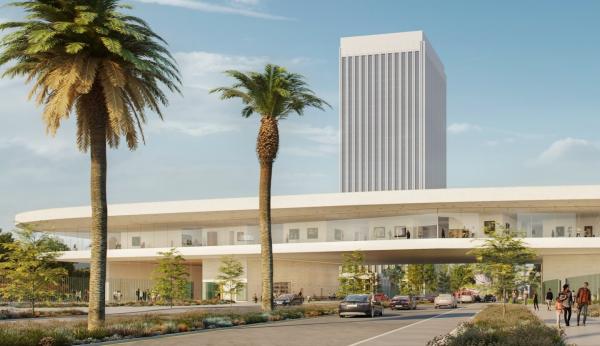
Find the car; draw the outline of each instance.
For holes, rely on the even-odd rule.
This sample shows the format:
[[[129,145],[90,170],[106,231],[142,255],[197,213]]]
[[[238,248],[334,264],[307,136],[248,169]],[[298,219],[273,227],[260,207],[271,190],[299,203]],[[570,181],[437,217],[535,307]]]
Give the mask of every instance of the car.
[[[390,299],[386,294],[382,293],[376,293],[374,296],[375,300],[381,302],[386,302],[390,300]]]
[[[416,310],[417,306],[417,301],[415,297],[414,296],[406,295],[398,295],[393,297],[389,305],[390,309],[395,310],[401,309]]]
[[[456,308],[457,306],[457,302],[453,295],[449,294],[439,294],[434,300],[434,307],[437,309],[443,307]]]
[[[383,316],[383,306],[381,302],[377,301],[373,295],[369,294],[350,294],[345,297],[343,301],[339,305],[339,315],[340,317],[364,315],[368,317]]]
[[[497,300],[495,296],[491,294],[488,294],[484,296],[483,301],[484,302],[490,302],[492,303],[497,301],[495,300]]]
[[[472,303],[474,302],[474,298],[472,295],[462,294],[459,299],[461,303]]]
[[[304,298],[295,294],[282,294],[274,300],[274,304],[277,306],[284,306],[299,305],[303,304]]]

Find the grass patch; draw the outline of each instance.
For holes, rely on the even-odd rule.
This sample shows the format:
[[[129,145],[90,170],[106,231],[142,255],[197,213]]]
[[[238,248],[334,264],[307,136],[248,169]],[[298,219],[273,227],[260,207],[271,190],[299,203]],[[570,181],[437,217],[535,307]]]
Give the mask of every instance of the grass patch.
[[[76,316],[83,315],[87,315],[87,313],[83,311],[76,309],[69,309],[50,311],[35,311],[35,315],[29,310],[20,310],[4,309],[0,311],[0,320],[13,319],[31,318],[48,317]]]
[[[449,335],[438,336],[429,342],[427,346],[567,346],[559,330],[548,326],[523,305],[506,305],[507,311],[505,318],[502,314],[502,305],[492,305],[487,307],[476,316],[473,321],[461,324],[458,328],[455,335]]]
[[[273,321],[337,314],[337,305],[330,305],[321,304],[277,309],[270,313],[252,312],[241,313],[196,311],[177,313],[157,313],[138,316],[131,316],[109,317],[104,328],[91,332],[86,329],[85,321],[55,322],[48,322],[4,323],[0,324],[0,346],[62,346],[83,344],[107,341],[184,332],[205,329],[220,328]]]

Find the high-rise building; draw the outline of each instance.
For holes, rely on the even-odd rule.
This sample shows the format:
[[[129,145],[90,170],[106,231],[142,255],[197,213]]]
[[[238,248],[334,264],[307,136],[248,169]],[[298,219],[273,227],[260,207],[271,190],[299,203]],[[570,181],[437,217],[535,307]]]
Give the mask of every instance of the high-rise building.
[[[422,31],[349,37],[341,38],[340,51],[340,120],[341,139],[340,170],[341,191],[348,192],[439,188],[446,188],[446,78],[443,65]]]

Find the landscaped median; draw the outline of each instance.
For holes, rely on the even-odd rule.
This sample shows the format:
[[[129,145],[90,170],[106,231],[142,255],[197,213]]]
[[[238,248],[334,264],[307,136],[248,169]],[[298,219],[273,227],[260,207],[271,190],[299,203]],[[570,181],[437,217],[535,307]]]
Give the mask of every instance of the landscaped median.
[[[521,305],[506,305],[506,314],[503,318],[503,309],[501,304],[486,306],[472,321],[463,323],[452,333],[434,338],[427,346],[567,346],[558,328],[549,327],[528,309]]]
[[[83,344],[132,338],[153,336],[213,328],[222,328],[281,320],[315,317],[325,315],[337,314],[337,305],[321,304],[298,307],[277,309],[269,313],[254,312],[244,313],[187,312],[178,314],[164,314],[156,313],[133,317],[109,317],[104,328],[92,332],[87,331],[85,322],[81,321],[75,322],[33,322],[14,324],[0,324],[0,346],[58,346]]]

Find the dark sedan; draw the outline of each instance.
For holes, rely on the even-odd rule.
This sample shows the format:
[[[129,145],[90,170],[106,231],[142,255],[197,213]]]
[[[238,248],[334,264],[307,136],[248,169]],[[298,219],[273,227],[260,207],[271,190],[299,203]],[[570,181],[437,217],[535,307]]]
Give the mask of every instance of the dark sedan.
[[[379,316],[383,316],[383,307],[382,303],[374,299],[373,295],[365,294],[352,294],[347,296],[339,305],[339,317],[349,316],[353,316],[362,315],[370,317]]]
[[[415,297],[406,295],[403,296],[401,295],[397,296],[394,296],[391,301],[390,304],[390,309],[394,310],[397,309],[401,309],[416,310],[417,306],[417,301]]]
[[[298,296],[294,294],[283,294],[274,300],[275,305],[278,306],[284,306],[299,305],[303,304],[304,299],[300,296]]]

